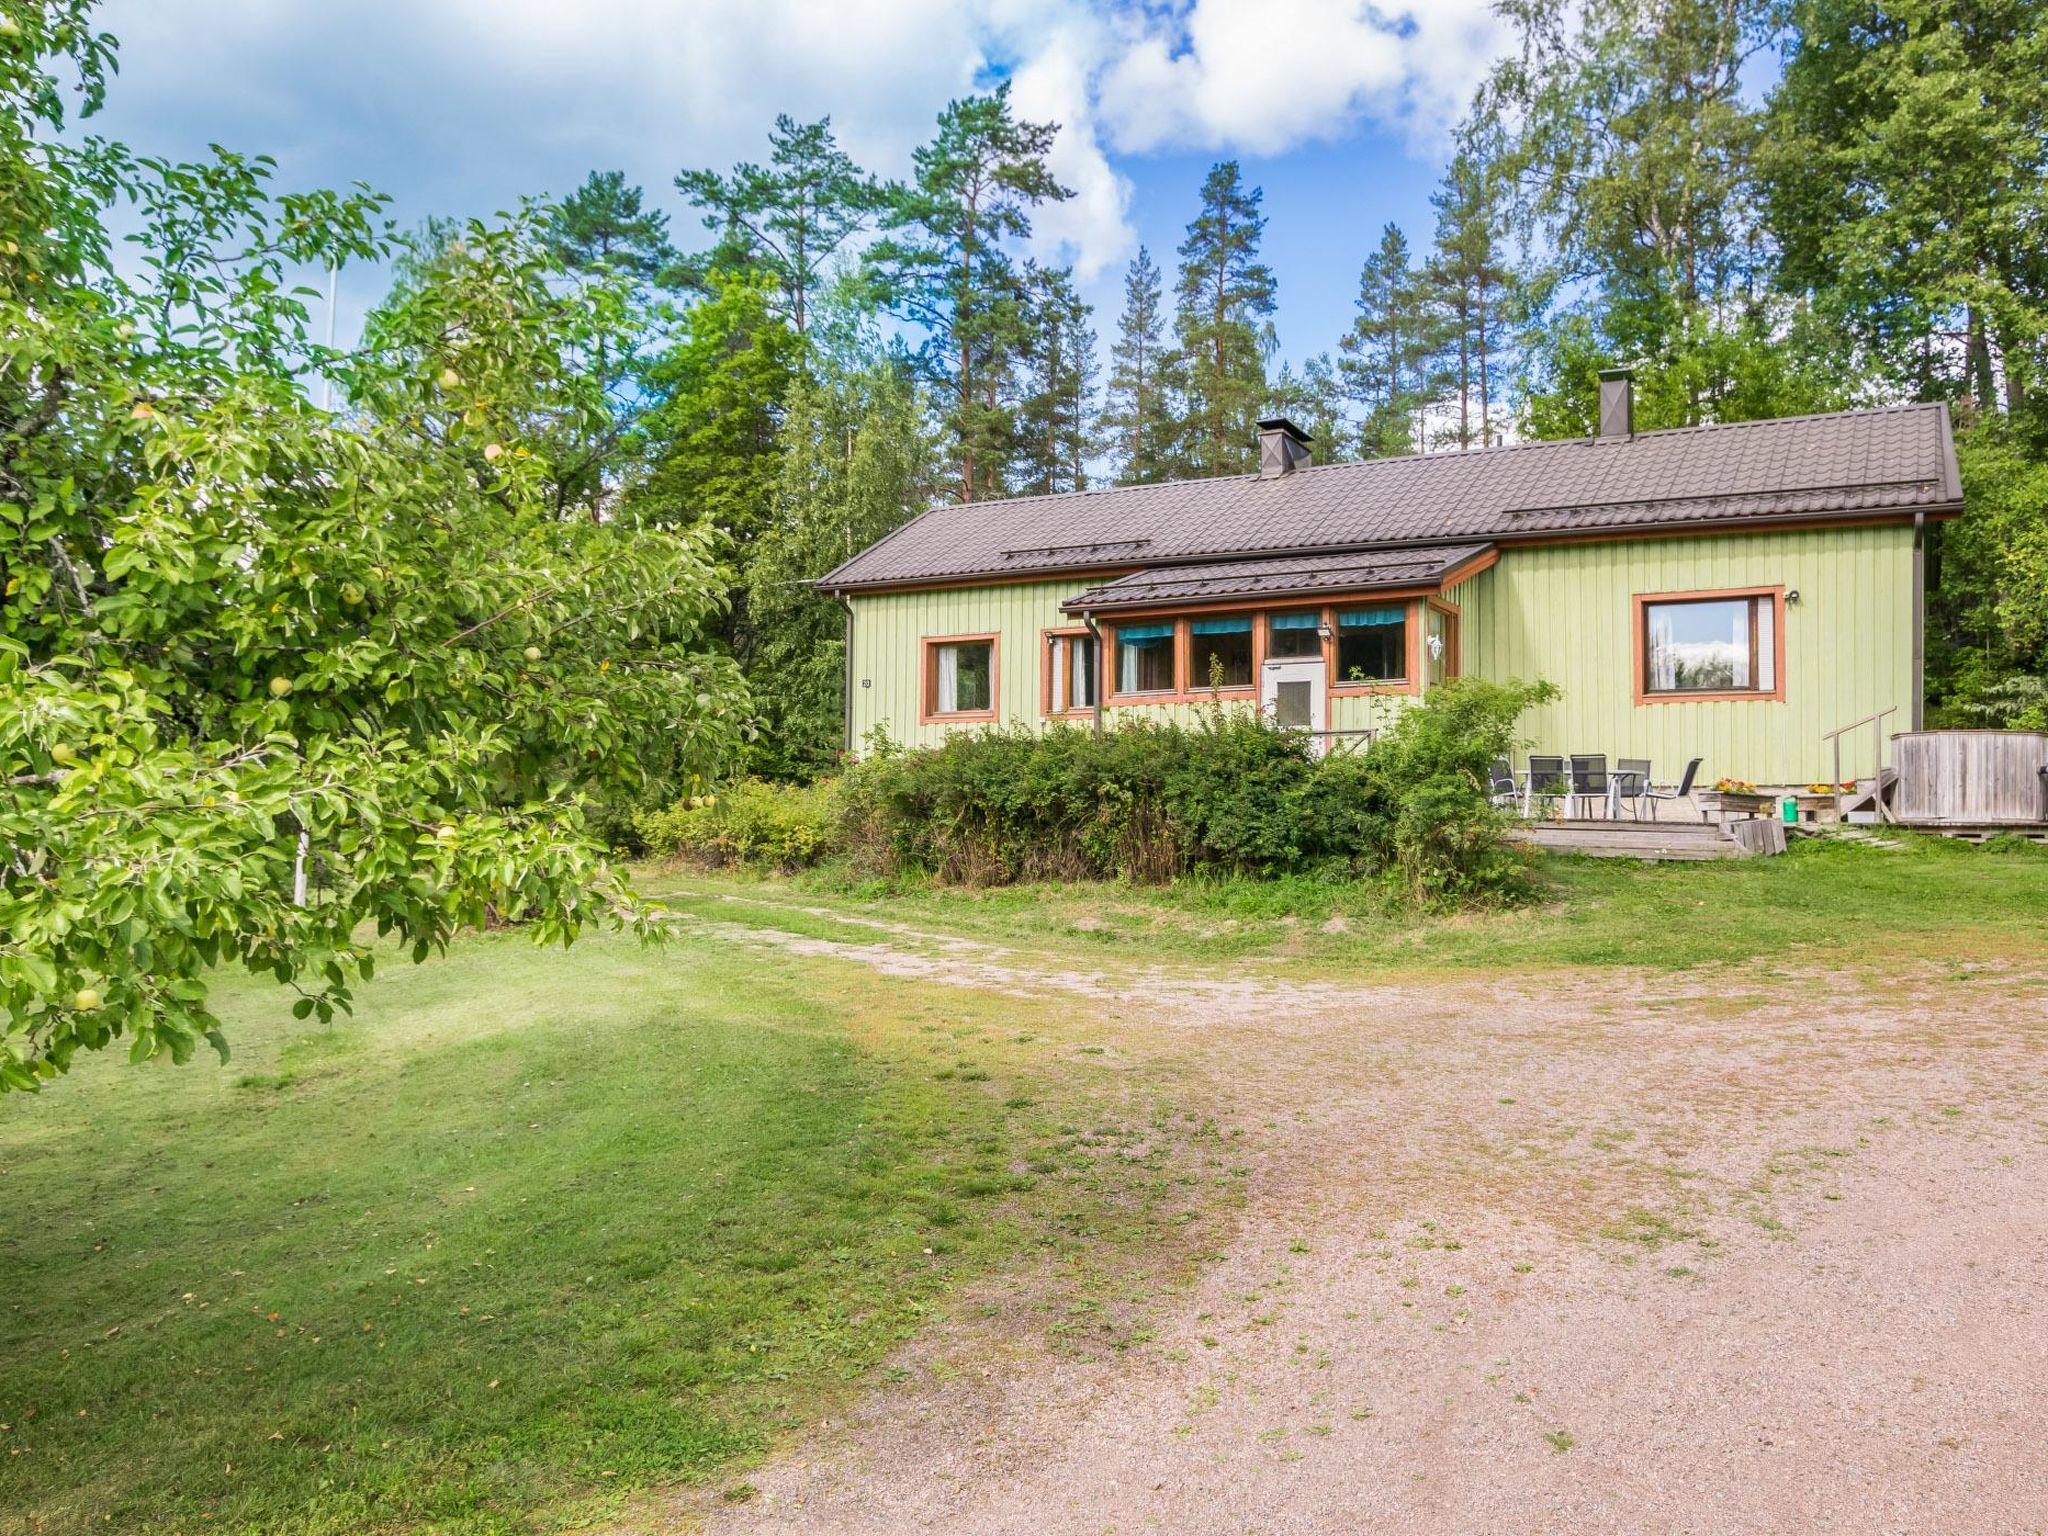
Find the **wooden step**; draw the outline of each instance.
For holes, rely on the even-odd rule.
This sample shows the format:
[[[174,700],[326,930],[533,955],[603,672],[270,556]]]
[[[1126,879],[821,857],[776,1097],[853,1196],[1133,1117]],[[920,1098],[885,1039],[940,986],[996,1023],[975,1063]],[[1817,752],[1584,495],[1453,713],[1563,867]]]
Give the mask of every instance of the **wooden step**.
[[[1699,861],[1742,856],[1742,850],[1716,826],[1674,823],[1662,825],[1604,822],[1532,823],[1516,828],[1510,836],[1545,850],[1594,856],[1657,860]]]

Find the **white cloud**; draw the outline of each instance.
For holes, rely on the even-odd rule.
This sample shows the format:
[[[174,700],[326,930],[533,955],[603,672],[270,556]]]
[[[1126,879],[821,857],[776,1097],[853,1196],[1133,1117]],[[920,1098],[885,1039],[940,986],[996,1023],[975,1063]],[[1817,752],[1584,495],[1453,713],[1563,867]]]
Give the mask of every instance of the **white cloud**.
[[[1423,136],[1440,130],[1460,113],[1502,38],[1489,0],[1415,0],[1399,5],[1369,5],[1356,0],[1196,0],[1184,10],[1159,19],[1138,17],[1124,23],[1116,55],[1106,62],[1099,89],[1100,110],[1118,149],[1140,152],[1175,145],[1276,154],[1308,139],[1336,137],[1368,117]]]
[[[590,165],[619,166],[656,191],[680,168],[759,157],[774,113],[832,117],[842,143],[862,163],[901,176],[943,103],[1002,73],[1011,76],[1020,114],[1063,124],[1053,164],[1076,196],[1037,215],[1039,253],[1075,263],[1084,281],[1122,261],[1131,251],[1130,186],[1113,157],[1168,149],[1273,154],[1310,139],[1341,137],[1365,120],[1398,128],[1422,148],[1458,114],[1501,37],[1486,0],[1028,0],[333,0],[107,0],[102,21],[125,40],[115,126],[149,147],[192,148],[205,139],[278,150],[293,181],[366,180],[400,191],[408,217],[436,208],[485,213],[526,190],[566,190]],[[143,126],[182,131],[186,144],[164,145]]]

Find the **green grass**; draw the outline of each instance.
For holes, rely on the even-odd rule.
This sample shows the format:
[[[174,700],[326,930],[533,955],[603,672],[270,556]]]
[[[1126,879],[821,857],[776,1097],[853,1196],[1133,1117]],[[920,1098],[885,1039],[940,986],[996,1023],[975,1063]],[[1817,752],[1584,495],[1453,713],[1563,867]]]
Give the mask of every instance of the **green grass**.
[[[1169,1226],[1156,1201],[1193,1202],[1154,1159],[1115,1160],[1081,1144],[1090,1069],[1067,1064],[1049,1081],[1018,1027],[1037,1022],[1025,1005],[848,975],[844,968],[687,939],[651,954],[614,938],[543,952],[513,934],[464,939],[447,959],[382,972],[352,1023],[324,1031],[288,1021],[288,993],[240,978],[221,987],[235,1062],[164,1070],[93,1060],[42,1095],[0,1101],[0,1532],[514,1532],[601,1515],[636,1487],[729,1476],[794,1425],[831,1409],[922,1321],[980,1276],[1083,1253],[1105,1274],[1120,1244],[1149,1255]]]
[[[1375,884],[1300,878],[1272,881],[1188,880],[1166,887],[1046,884],[970,890],[913,883],[850,885],[826,872],[789,881],[659,874],[649,884],[677,906],[701,914],[871,943],[875,933],[832,920],[722,899],[736,895],[937,929],[1003,944],[1091,954],[1100,963],[1149,960],[1278,961],[1297,974],[1464,968],[1520,970],[1617,965],[1672,969],[1794,955],[1942,954],[1964,934],[1974,956],[2029,952],[2048,940],[2048,854],[2028,844],[1995,849],[1911,836],[1896,850],[1833,842],[1802,843],[1784,858],[1648,865],[1628,860],[1542,857],[1534,865],[1539,900],[1521,908],[1444,917],[1405,910]]]
[[[1049,1347],[1102,1351],[1143,1338],[1143,1294],[1214,1237],[1203,1217],[1234,1174],[1192,1184],[1183,1119],[1159,1063],[1136,1075],[1091,1032],[1086,1008],[883,977],[861,967],[686,935],[659,953],[606,937],[561,953],[503,934],[464,939],[445,960],[382,972],[355,1021],[327,1030],[290,1022],[287,994],[242,977],[221,986],[234,1064],[132,1069],[116,1056],[90,1062],[41,1096],[0,1101],[0,1536],[92,1531],[320,1534],[412,1530],[491,1536],[605,1519],[645,1488],[698,1481],[744,1498],[743,1470],[768,1448],[905,1367],[876,1368],[935,1314],[955,1318],[958,1348],[993,1349],[1023,1321]],[[956,890],[661,874],[648,882],[690,914],[856,942],[946,951],[875,923],[969,936],[1071,965],[1209,962],[1300,976],[1622,964],[1658,968],[1806,955],[1817,965],[2038,955],[2048,934],[2048,858],[1918,841],[1896,851],[1810,845],[1783,859],[1668,866],[1548,858],[1536,866],[1546,899],[1516,911],[1425,918],[1389,905],[1373,885],[1304,881]],[[1671,1234],[1639,1223],[1610,1235],[1655,1248]],[[1009,1308],[985,1334],[964,1299]]]

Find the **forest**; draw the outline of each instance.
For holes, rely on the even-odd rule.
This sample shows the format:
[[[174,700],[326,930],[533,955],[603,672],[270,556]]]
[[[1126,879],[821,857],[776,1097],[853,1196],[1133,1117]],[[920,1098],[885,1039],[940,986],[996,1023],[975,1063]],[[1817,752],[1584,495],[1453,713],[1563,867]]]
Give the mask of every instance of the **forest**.
[[[717,530],[734,579],[720,634],[749,682],[759,719],[747,753],[754,772],[802,778],[838,754],[838,613],[800,585],[930,504],[1246,471],[1259,415],[1287,414],[1314,436],[1318,461],[1443,452],[1588,432],[1601,367],[1634,367],[1641,429],[1936,399],[1952,402],[1971,511],[1942,533],[1930,572],[1929,690],[1937,724],[2048,724],[2048,416],[2038,398],[2048,336],[2048,31],[2037,3],[1702,0],[1513,0],[1519,47],[1488,78],[1449,142],[1431,229],[1386,228],[1361,259],[1354,320],[1299,364],[1276,362],[1276,279],[1261,258],[1261,193],[1229,159],[1209,171],[1178,250],[1131,260],[1120,314],[1099,317],[1078,297],[1072,273],[1020,255],[1036,209],[1068,195],[1047,165],[1058,124],[1019,121],[1003,87],[949,105],[904,182],[869,175],[836,147],[830,122],[775,122],[765,163],[683,171],[674,182],[702,237],[610,172],[536,213],[539,237],[565,280],[625,274],[646,326],[611,362],[618,418],[574,499]]]
[[[0,912],[0,1084],[29,1089],[83,1047],[125,1036],[139,1059],[218,1038],[202,976],[227,960],[272,973],[324,1020],[374,964],[362,924],[427,955],[463,925],[518,914],[544,939],[648,917],[605,858],[633,814],[734,774],[803,781],[839,764],[842,611],[807,583],[931,504],[1245,471],[1262,414],[1295,418],[1324,460],[1463,451],[1589,431],[1599,369],[1632,366],[1642,429],[1935,398],[1952,404],[1969,511],[1940,530],[1929,572],[1928,687],[1934,724],[2048,724],[2048,28],[2037,0],[1502,0],[1515,39],[1450,135],[1430,229],[1387,228],[1360,262],[1354,319],[1299,362],[1280,362],[1261,191],[1227,158],[1207,172],[1179,247],[1131,261],[1119,314],[1092,314],[1069,271],[1028,255],[1034,215],[1071,195],[1050,167],[1059,124],[1022,119],[1002,82],[948,104],[901,178],[857,166],[824,120],[776,119],[759,162],[680,169],[653,191],[612,170],[488,220],[436,220],[402,233],[376,191],[278,191],[268,157],[232,149],[178,163],[91,134],[119,52],[83,0],[0,10],[0,842],[12,850]],[[324,344],[320,276],[350,266],[389,276],[358,343]]]

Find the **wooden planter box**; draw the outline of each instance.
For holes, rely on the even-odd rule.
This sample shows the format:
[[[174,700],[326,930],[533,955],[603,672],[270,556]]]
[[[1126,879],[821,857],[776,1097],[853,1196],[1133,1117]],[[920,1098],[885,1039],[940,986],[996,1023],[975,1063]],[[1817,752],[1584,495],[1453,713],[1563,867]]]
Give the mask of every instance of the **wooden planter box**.
[[[1749,794],[1708,790],[1696,793],[1696,800],[1703,811],[1718,814],[1724,818],[1769,815],[1776,802],[1776,797],[1762,794]]]

